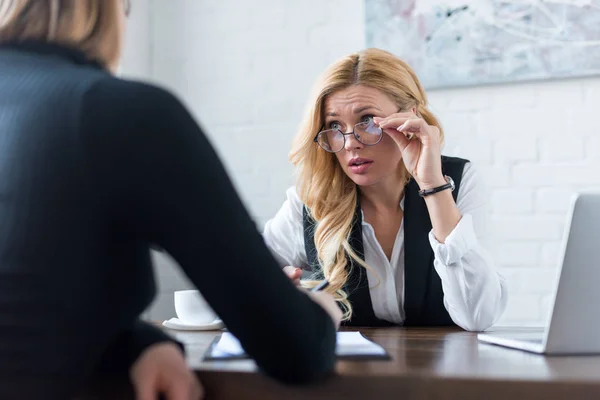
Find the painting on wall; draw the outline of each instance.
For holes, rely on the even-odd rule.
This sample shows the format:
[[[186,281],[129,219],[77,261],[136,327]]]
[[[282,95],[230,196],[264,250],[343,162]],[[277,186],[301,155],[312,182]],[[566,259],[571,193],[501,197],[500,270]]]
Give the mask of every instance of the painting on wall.
[[[366,42],[368,47],[378,47],[394,53],[412,66],[427,89],[494,83],[511,82],[593,75],[600,73],[600,0],[365,0],[366,30]]]

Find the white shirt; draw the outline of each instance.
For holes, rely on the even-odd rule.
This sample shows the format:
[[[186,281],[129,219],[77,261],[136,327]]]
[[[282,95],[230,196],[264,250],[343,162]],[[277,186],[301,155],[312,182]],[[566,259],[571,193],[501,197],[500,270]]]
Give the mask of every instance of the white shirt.
[[[444,296],[444,305],[454,322],[465,330],[478,331],[486,329],[496,322],[506,308],[507,292],[505,279],[498,273],[490,256],[482,245],[487,235],[487,197],[484,185],[479,181],[472,165],[468,162],[465,166],[457,198],[457,207],[463,216],[444,243],[437,242],[432,230],[429,234],[429,241],[435,255],[434,266],[441,279]],[[365,261],[375,272],[367,271],[373,309],[377,318],[400,324],[404,321],[404,226],[403,221],[397,234],[390,262],[376,239],[373,227],[363,217],[362,224]],[[287,199],[274,218],[267,222],[263,234],[266,244],[281,264],[302,267],[307,265],[303,232],[303,205],[294,187],[287,190]],[[404,198],[399,205],[403,208]]]

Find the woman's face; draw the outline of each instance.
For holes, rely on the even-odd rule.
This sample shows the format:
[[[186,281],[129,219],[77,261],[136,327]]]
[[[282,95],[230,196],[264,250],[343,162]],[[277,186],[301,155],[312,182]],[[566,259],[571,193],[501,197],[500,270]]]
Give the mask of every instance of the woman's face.
[[[388,181],[394,181],[400,178],[402,173],[399,167],[402,155],[396,143],[384,132],[381,140],[377,145],[367,146],[358,141],[353,135],[346,135],[344,148],[335,154],[339,163],[349,178],[359,186],[369,186]],[[355,85],[333,93],[326,98],[324,105],[325,129],[338,129],[345,133],[351,132],[356,124],[367,121],[374,117],[386,117],[399,111],[396,103],[387,95],[377,89],[361,85]]]

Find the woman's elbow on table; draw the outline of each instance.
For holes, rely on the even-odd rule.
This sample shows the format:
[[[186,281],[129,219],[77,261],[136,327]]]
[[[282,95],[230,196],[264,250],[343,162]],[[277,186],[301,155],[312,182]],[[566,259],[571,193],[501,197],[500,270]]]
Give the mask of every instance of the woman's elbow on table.
[[[285,340],[279,340],[270,347],[268,354],[258,351],[255,358],[260,369],[267,375],[285,384],[292,385],[303,385],[321,381],[332,375],[335,367],[336,329],[329,316],[323,310],[314,310],[318,313],[323,313],[323,317],[313,321],[300,331],[281,336]]]
[[[454,322],[466,331],[473,332],[480,332],[484,331],[493,325],[495,319],[488,316],[482,316],[474,316],[470,318],[464,318]]]
[[[498,294],[476,302],[469,310],[461,315],[452,316],[454,322],[466,331],[477,332],[485,331],[498,321],[504,312],[507,302],[507,291],[505,283],[502,278],[499,283]]]
[[[333,375],[335,364],[335,355],[333,354],[335,347],[335,340],[326,342],[332,342],[323,344],[327,345],[316,346],[308,351],[304,351],[302,355],[295,351],[281,356],[286,358],[286,365],[267,367],[262,368],[262,371],[269,376],[284,384],[291,385],[304,385],[322,381]],[[332,349],[327,348],[332,347]]]

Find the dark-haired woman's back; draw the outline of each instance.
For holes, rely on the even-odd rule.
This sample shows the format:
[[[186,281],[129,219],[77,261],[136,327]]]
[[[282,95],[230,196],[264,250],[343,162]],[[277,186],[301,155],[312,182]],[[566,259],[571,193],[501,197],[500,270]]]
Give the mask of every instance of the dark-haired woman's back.
[[[328,374],[334,365],[335,328],[326,310],[290,284],[269,253],[206,138],[181,103],[165,91],[146,85],[116,79],[77,50],[46,43],[27,42],[0,45],[0,399],[59,398],[72,394],[97,369],[126,374],[132,363],[149,344],[166,339],[160,331],[137,320],[156,292],[148,249],[154,242],[171,253],[227,325],[265,372],[285,382],[305,382]]]

